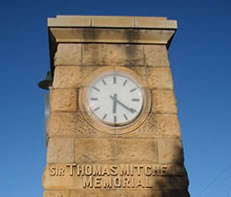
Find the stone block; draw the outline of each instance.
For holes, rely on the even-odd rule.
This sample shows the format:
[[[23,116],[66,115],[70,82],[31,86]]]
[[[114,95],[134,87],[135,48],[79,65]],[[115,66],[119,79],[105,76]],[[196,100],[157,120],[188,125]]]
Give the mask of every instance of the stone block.
[[[92,78],[90,77],[94,72],[98,72],[99,68],[103,72],[102,67],[92,66],[65,66],[55,67],[54,79],[53,84],[53,88],[78,88],[84,85],[85,80]],[[148,84],[148,79],[144,76],[146,76],[146,68],[144,67],[128,67],[133,71],[138,75],[139,75],[144,84]],[[154,80],[155,84],[157,88],[162,84],[158,81],[160,77],[158,79],[158,76],[153,76],[156,78],[154,79],[150,79],[152,85],[154,82],[152,82]],[[103,67],[106,68],[107,66]],[[155,72],[158,72],[158,68],[157,71]],[[151,75],[151,73],[148,74]],[[165,77],[164,75],[163,78]]]
[[[66,190],[48,190],[44,191],[43,197],[70,197],[70,191]]]
[[[112,190],[99,190],[95,189],[93,190],[72,190],[71,192],[71,196],[69,197],[189,197],[189,195],[187,191],[183,190],[174,190],[164,191],[148,189],[134,189],[124,190],[120,189]]]
[[[78,88],[83,85],[83,81],[93,72],[99,68],[95,67],[88,67],[70,66],[65,66],[67,67],[61,66],[63,67],[56,67],[55,69],[53,85],[54,88]]]
[[[144,50],[145,64],[146,66],[163,67],[167,67],[169,66],[168,55],[167,47],[164,45],[144,45]]]
[[[95,27],[134,27],[134,17],[129,17],[113,16],[92,16],[92,26]]]
[[[167,20],[167,18],[163,17],[135,17],[135,27],[142,28],[150,28],[161,29],[161,28],[176,29],[177,27],[177,22],[174,20]]]
[[[106,43],[111,44],[111,43],[144,44],[150,44],[167,45],[172,37],[175,33],[175,29],[170,30],[150,29],[132,29],[126,28],[128,29],[114,28],[73,28],[57,27],[53,27],[49,29],[55,38],[56,43],[78,43],[82,42],[87,43]]]
[[[171,68],[165,67],[161,68],[147,67],[146,70],[146,76],[144,76],[148,79],[149,83],[150,89],[173,89],[173,84],[172,75],[170,69]]]
[[[47,129],[47,133],[49,137],[103,137],[101,136],[107,137],[111,137],[111,135],[97,130],[85,120],[82,116],[80,112],[75,113],[52,113],[48,122]],[[134,137],[138,138],[143,137],[145,138],[166,136],[177,137],[181,136],[179,123],[178,118],[176,114],[160,114],[150,113],[147,118],[141,126],[131,132],[119,135],[119,137],[123,137],[125,138],[130,137]]]
[[[48,142],[47,155],[47,163],[70,163],[74,162],[74,139],[68,138],[50,138]]]
[[[152,90],[152,112],[155,113],[177,113],[176,100],[173,90]]]
[[[183,150],[182,144],[180,139],[168,138],[161,138],[163,139],[158,139],[158,151],[159,163],[170,164],[182,164],[184,163],[184,159]]]
[[[58,44],[58,45],[54,60],[54,65],[57,66],[74,66],[81,65],[81,44],[70,44],[64,43],[66,44]]]
[[[50,118],[48,121],[47,129],[47,133],[49,137],[92,137],[107,136],[107,134],[98,131],[91,126],[86,121],[82,116],[80,112],[76,112],[78,113],[52,113],[50,114]]]
[[[75,89],[50,89],[50,111],[53,112],[73,112],[77,111],[77,90]]]
[[[85,163],[115,163],[119,164],[140,163],[157,163],[157,145],[156,140],[152,139],[133,139],[111,138],[80,138],[75,140],[75,162],[80,164]]]
[[[88,66],[144,66],[144,60],[143,45],[139,45],[119,44],[85,44],[81,47],[83,47],[83,52],[82,61],[83,65]]]
[[[181,136],[179,123],[178,118],[176,114],[160,114],[150,113],[147,118],[141,126],[135,130],[129,133],[124,134],[123,137],[145,137],[149,138],[166,136],[171,137],[179,137]]]

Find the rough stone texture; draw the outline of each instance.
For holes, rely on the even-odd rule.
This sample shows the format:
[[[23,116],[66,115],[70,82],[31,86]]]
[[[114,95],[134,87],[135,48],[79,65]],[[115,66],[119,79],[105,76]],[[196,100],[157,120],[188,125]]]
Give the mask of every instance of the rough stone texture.
[[[84,118],[82,116],[80,112],[76,113],[52,113],[48,122],[47,129],[47,133],[49,137],[95,137],[104,136],[107,134],[98,131],[88,124]]]
[[[78,88],[84,85],[84,81],[89,78],[89,76],[93,74],[93,72],[97,72],[97,70],[102,68],[103,67],[91,66],[81,66],[83,67],[77,66],[61,66],[55,68],[54,79],[53,84],[53,88]],[[148,81],[146,77],[145,79],[146,72],[146,68],[144,67],[130,67],[128,68],[132,70],[137,74],[144,80],[144,84],[148,83]],[[160,88],[166,84],[168,82],[164,82],[164,84],[158,81],[162,78],[157,76],[153,75],[156,79],[150,79],[150,83],[155,85],[153,87]],[[167,77],[165,75],[168,75],[168,71],[164,71],[166,72],[165,74],[162,70],[162,76],[160,77],[165,78]],[[156,68],[156,71],[152,71],[152,69],[149,69],[149,77],[151,74],[151,72],[160,72],[158,68]],[[154,80],[155,82],[156,83],[151,82]],[[167,81],[170,82],[172,81]]]
[[[83,163],[115,163],[119,164],[120,163],[124,164],[133,163],[157,163],[157,145],[156,140],[150,139],[130,139],[108,138],[98,138],[94,139],[88,138],[80,138],[75,140],[75,162],[80,164]]]
[[[48,140],[47,157],[47,163],[70,163],[74,162],[74,139],[68,138],[52,138]]]
[[[66,190],[46,190],[44,193],[43,197],[70,197],[70,191]]]
[[[145,63],[146,66],[154,66],[158,67],[167,66],[167,67],[169,66],[168,55],[167,49],[165,45],[144,45],[144,49]]]
[[[95,16],[93,17],[92,18],[92,26],[95,27],[126,27],[134,27],[134,18],[128,17],[109,16],[108,17],[100,16]]]
[[[85,79],[93,72],[99,68],[95,67],[88,67],[70,66],[65,66],[67,67],[61,66],[63,67],[56,67],[55,70],[53,86],[55,88],[79,88],[83,83],[84,79]]]
[[[75,89],[50,89],[50,111],[53,112],[73,112],[77,111],[77,90]]]
[[[107,137],[111,137],[111,135],[97,130],[88,124],[85,119],[84,120],[82,116],[79,112],[77,113],[52,113],[48,122],[47,131],[49,137],[98,137],[102,136]],[[180,137],[180,128],[178,119],[176,114],[157,114],[151,113],[147,118],[147,119],[140,127],[133,131],[118,136],[122,137],[148,137],[167,136]]]
[[[136,137],[149,137],[147,138],[154,137],[164,137],[162,136],[169,137],[179,137],[181,136],[179,123],[178,118],[176,114],[159,114],[151,113],[140,127],[135,130],[134,131],[123,135],[123,137],[131,137],[129,136]]]
[[[137,44],[157,44],[164,45],[168,44],[169,39],[174,35],[175,31],[173,30],[168,30],[152,29],[146,30],[148,29],[125,29],[117,28],[113,29],[107,28],[69,28],[61,27],[59,28],[55,27],[50,29],[54,38],[56,38],[56,42],[61,43],[105,43],[112,44],[110,43]]]
[[[175,190],[163,191],[159,191],[147,189],[143,190],[139,189],[132,189],[127,191],[125,190],[115,189],[117,190],[106,190],[108,191],[102,190],[98,190],[94,189],[96,190],[90,191],[92,192],[81,190],[75,190],[71,191],[71,196],[69,197],[86,197],[84,196],[90,197],[94,197],[98,196],[103,197],[127,197],[189,197],[189,195],[187,191],[181,190]]]
[[[53,86],[53,88],[78,88],[83,85],[85,79],[99,68],[100,67],[94,66],[81,67],[77,66],[65,66],[67,67],[61,66],[63,67],[56,67],[55,72]],[[167,67],[160,68],[150,67],[128,67],[132,70],[136,72],[139,76],[145,80],[147,80],[149,85],[148,85],[150,89],[173,89],[173,83],[170,69]]]
[[[172,90],[152,90],[152,112],[157,113],[177,113],[176,100],[174,93]]]
[[[48,18],[48,26],[51,27],[113,27],[113,28],[117,27],[122,28],[120,27],[131,28],[137,28],[166,29],[171,29],[175,30],[177,27],[177,22],[174,20],[167,20],[167,17],[139,17],[117,16],[87,16],[75,15],[77,16],[69,15],[57,15],[56,18]]]
[[[58,44],[57,51],[55,55],[54,62],[55,66],[72,66],[81,65],[81,44]]]
[[[144,60],[143,45],[139,45],[119,44],[86,44],[84,45],[83,46],[83,54],[82,58],[83,65],[88,66],[144,66]]]
[[[151,67],[153,68],[147,68],[146,71],[146,76],[149,82],[150,88],[153,89],[173,89],[173,82],[171,73],[170,68],[166,67],[160,68],[155,68]]]
[[[180,139],[170,139],[165,138],[161,139],[158,139],[158,151],[159,163],[165,163],[178,164],[182,164],[184,163],[183,150],[182,144]]]

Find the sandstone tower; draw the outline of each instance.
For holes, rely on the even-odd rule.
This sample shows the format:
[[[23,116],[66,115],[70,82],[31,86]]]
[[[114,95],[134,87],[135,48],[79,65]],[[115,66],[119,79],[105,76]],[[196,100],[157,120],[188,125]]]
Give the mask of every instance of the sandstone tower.
[[[168,57],[168,48],[177,28],[176,21],[161,17],[69,16],[57,16],[48,20],[50,56],[53,83],[49,90],[50,96],[50,113],[47,125],[47,163],[43,177],[44,197],[188,197],[188,180],[186,171],[184,167],[183,149],[181,141],[181,135],[177,112],[176,101],[173,88],[173,82]]]

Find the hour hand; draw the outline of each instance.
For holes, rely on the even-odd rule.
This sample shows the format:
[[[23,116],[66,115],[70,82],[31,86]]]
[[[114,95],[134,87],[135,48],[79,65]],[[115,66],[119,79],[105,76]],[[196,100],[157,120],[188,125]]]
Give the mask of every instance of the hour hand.
[[[112,96],[109,97],[112,98],[114,101],[114,103],[118,103],[120,105],[124,108],[132,113],[138,112],[134,109],[132,108],[130,108],[126,105],[117,99],[117,95],[116,93],[114,97]]]
[[[110,97],[113,101],[113,113],[116,113],[116,106],[117,94],[114,94],[114,96],[110,96]]]

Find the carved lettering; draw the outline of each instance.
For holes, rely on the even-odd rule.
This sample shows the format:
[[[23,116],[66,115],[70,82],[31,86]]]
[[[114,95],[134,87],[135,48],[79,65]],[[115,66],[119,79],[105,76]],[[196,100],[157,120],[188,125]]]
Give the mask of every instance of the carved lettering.
[[[146,176],[151,176],[152,174],[152,167],[150,165],[146,165],[148,166],[145,166],[144,171]]]
[[[60,177],[65,176],[74,177],[78,177],[78,179],[82,185],[83,188],[106,188],[104,189],[111,188],[152,188],[153,182],[156,176],[183,176],[185,172],[183,166],[174,165],[158,164],[79,164],[74,163],[70,164],[53,164],[49,166],[48,171],[49,175],[55,177],[55,176]]]
[[[50,167],[49,169],[49,173],[51,176],[55,176],[56,174],[56,167]]]
[[[64,175],[65,169],[66,168],[60,167],[50,167],[49,170],[49,174],[52,176],[64,176],[65,174]]]
[[[88,177],[84,176],[83,179],[83,188],[92,188],[93,186],[93,177],[92,176]]]
[[[112,165],[110,169],[111,171],[111,175],[113,176],[117,176],[118,174],[118,166],[114,165]]]
[[[121,186],[121,181],[120,177],[115,177],[113,182],[114,184],[115,189],[116,188],[120,188]]]
[[[69,170],[69,175],[72,176],[73,176],[73,168],[76,167],[76,164],[67,164],[66,167],[67,167],[71,170]]]
[[[112,178],[108,177],[106,178],[105,179],[103,185],[104,188],[112,188]]]

